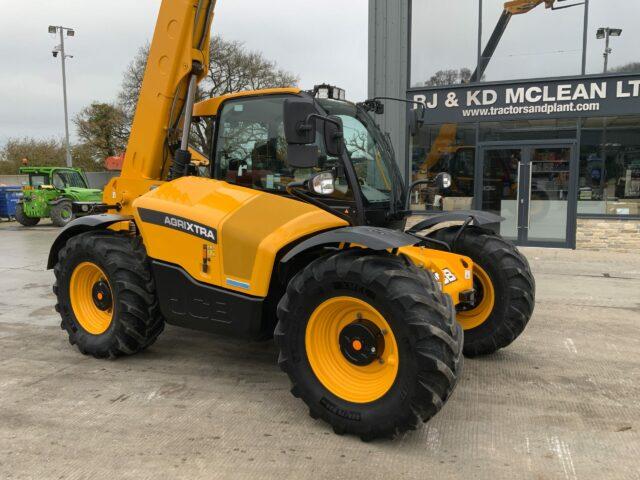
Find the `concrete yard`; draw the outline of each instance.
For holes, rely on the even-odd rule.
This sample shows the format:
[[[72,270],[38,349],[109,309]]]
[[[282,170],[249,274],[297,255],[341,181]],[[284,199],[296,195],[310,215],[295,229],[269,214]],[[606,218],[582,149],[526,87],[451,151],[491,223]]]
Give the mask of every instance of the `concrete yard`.
[[[492,357],[467,360],[458,388],[442,412],[422,429],[395,440],[364,443],[357,438],[335,436],[328,426],[309,417],[303,403],[289,394],[289,380],[276,366],[277,353],[272,343],[252,344],[169,327],[152,348],[137,357],[105,362],[85,357],[69,345],[53,307],[52,273],[44,270],[49,246],[58,229],[45,225],[30,229],[3,222],[0,227],[0,479],[80,479],[275,478],[279,479],[328,478],[369,479],[640,479],[640,255],[533,249],[523,249],[531,262],[538,284],[537,308],[529,327],[516,343]]]

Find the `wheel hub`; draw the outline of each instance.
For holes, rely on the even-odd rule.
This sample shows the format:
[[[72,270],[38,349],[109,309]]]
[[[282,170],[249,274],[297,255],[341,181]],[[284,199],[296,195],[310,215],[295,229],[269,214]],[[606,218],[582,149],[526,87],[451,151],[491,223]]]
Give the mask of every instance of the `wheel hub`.
[[[345,327],[340,333],[339,337],[340,349],[345,358],[351,363],[358,366],[366,366],[380,359],[384,351],[384,337],[382,332],[374,323],[367,320],[359,320]]]
[[[104,311],[108,311],[112,306],[112,301],[111,292],[109,286],[105,281],[101,279],[93,285],[92,290],[92,298],[95,305],[99,310]]]

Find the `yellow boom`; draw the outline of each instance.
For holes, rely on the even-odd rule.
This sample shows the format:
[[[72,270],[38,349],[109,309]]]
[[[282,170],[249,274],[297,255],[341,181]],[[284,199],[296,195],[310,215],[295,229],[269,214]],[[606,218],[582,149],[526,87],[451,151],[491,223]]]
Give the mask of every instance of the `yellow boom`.
[[[111,181],[105,189],[104,202],[112,205],[116,203],[122,205],[121,213],[125,215],[132,214],[131,202],[166,180],[175,159],[169,146],[181,142],[176,154],[187,151],[188,146],[184,142],[184,131],[188,135],[193,104],[198,82],[204,78],[209,66],[210,31],[216,0],[162,0],[157,22],[126,153],[121,176]]]

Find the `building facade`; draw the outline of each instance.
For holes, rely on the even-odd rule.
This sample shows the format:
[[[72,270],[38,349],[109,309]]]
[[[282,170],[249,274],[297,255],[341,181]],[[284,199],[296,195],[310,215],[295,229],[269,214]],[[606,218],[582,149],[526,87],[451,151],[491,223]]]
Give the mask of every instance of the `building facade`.
[[[416,102],[414,112],[408,112],[400,103],[388,102],[382,125],[391,135],[406,181],[432,178],[441,171],[452,174],[453,187],[441,193],[428,186],[412,193],[412,205],[415,210],[443,210],[476,209],[494,212],[505,218],[498,232],[521,245],[630,250],[640,248],[640,51],[636,46],[640,44],[640,2],[621,0],[568,0],[564,1],[500,0],[370,0],[370,95],[400,97]]]

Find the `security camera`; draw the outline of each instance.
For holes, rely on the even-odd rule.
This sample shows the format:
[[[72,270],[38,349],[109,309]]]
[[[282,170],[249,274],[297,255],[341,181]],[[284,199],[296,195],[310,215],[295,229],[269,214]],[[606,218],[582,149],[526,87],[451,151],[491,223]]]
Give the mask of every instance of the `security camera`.
[[[59,52],[57,50],[53,50],[52,53],[53,57],[56,58],[57,58]]]

